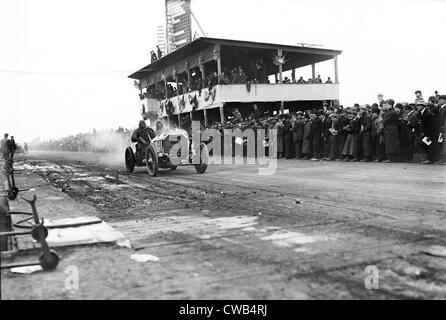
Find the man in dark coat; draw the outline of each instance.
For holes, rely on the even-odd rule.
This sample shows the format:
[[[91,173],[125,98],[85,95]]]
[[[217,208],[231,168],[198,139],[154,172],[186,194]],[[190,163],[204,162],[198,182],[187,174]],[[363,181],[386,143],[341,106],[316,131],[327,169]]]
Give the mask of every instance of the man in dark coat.
[[[435,160],[435,153],[437,144],[436,142],[438,138],[435,134],[436,132],[435,126],[436,122],[434,114],[430,111],[428,107],[424,102],[421,101],[417,103],[417,107],[420,112],[421,122],[421,134],[426,152],[427,152],[427,156],[428,160],[424,161],[423,164],[433,164]]]
[[[260,119],[261,117],[261,112],[259,108],[255,103],[253,106],[253,112],[254,118],[256,121]]]
[[[442,164],[446,164],[446,142],[444,141],[446,137],[446,95],[440,95],[439,97],[438,95],[439,107],[440,105],[439,109],[438,132],[438,155],[439,153],[438,159],[438,163]]]
[[[2,139],[0,143],[0,147],[2,155],[2,158],[5,160],[9,160],[11,156],[12,151],[12,147],[9,139],[8,138],[9,136],[6,132],[4,135],[4,139]]]
[[[283,134],[284,138],[284,148],[285,156],[288,160],[292,158],[292,146],[293,140],[292,127],[290,119],[285,119],[284,122]]]
[[[381,162],[385,160],[384,138],[383,135],[384,128],[383,124],[382,113],[376,105],[376,109],[372,109],[372,129],[371,134],[372,144],[374,147],[374,154],[375,162]]]
[[[312,134],[312,138],[313,156],[312,160],[316,161],[322,159],[323,148],[322,141],[322,121],[320,117],[324,115],[319,113],[315,113],[311,115],[312,123],[312,129],[311,127]]]
[[[302,157],[302,150],[303,130],[303,124],[302,117],[303,119],[303,114],[300,110],[297,114],[297,120],[295,121],[292,129],[293,135],[294,148],[295,152],[296,159],[301,159]]]
[[[149,53],[151,53],[151,63],[153,63],[157,61],[158,60],[156,55],[154,51],[153,50]]]
[[[155,138],[156,134],[155,133],[151,128],[147,126],[144,120],[140,120],[138,128],[133,132],[131,139],[132,142],[136,143],[136,157],[138,164],[141,164],[145,156],[145,151],[147,147],[151,142],[151,139]]]
[[[328,159],[332,161],[336,160],[340,160],[339,146],[337,145],[339,144],[338,140],[339,138],[338,131],[340,127],[341,111],[342,110],[338,109],[332,114],[331,119],[331,127],[329,128],[330,136],[330,159]]]
[[[331,114],[332,116],[333,110],[329,108],[328,108],[325,113],[322,120],[322,134],[323,152],[323,156],[325,161],[330,160],[330,158],[332,147],[331,145],[333,141],[331,138],[330,128],[332,127],[332,119]]]
[[[371,137],[372,121],[370,116],[368,115],[366,107],[361,107],[359,113],[359,126],[360,130],[359,134],[361,154],[362,154],[362,158],[361,162],[368,162],[372,161],[372,156]]]
[[[311,159],[312,153],[312,123],[308,114],[306,113],[305,112],[303,120],[303,136],[302,149],[302,153],[304,156],[304,160],[308,160]]]
[[[277,147],[277,159],[281,159],[283,157],[284,149],[284,125],[281,119],[279,119],[276,123],[274,127],[277,131],[277,141],[276,139]]]
[[[15,141],[14,136],[11,136],[10,140],[9,140],[11,151],[10,159],[11,158],[12,160],[17,149],[17,146]]]
[[[343,153],[344,147],[347,137],[347,133],[345,129],[348,125],[350,121],[347,117],[345,112],[342,110],[340,115],[339,116],[339,120],[336,127],[335,128],[337,131],[337,154],[339,155],[339,159],[336,160],[342,160],[343,158]]]
[[[415,143],[414,127],[416,126],[416,122],[413,121],[415,112],[411,106],[407,104],[400,113],[400,117],[399,118],[400,122],[399,131],[401,139],[401,161],[404,162],[411,163],[413,160],[413,158]]]
[[[360,128],[359,125],[359,118],[354,110],[349,110],[347,116],[349,123],[343,128],[347,133],[347,138],[345,142],[342,154],[344,156],[343,161],[352,161],[354,162],[359,161],[358,151],[358,141]]]
[[[390,99],[386,101],[386,103],[383,108],[384,140],[385,148],[385,152],[388,159],[383,162],[397,162],[400,152],[400,140],[398,128],[399,121],[397,112],[394,108],[394,100]]]

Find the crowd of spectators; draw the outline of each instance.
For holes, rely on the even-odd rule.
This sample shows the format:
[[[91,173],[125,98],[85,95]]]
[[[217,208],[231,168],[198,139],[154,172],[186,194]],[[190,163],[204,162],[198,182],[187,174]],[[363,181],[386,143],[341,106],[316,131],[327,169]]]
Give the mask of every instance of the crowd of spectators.
[[[415,154],[425,154],[427,158],[422,162],[426,164],[446,164],[446,150],[444,142],[446,109],[446,95],[439,95],[431,96],[427,103],[423,100],[421,92],[417,90],[415,103],[396,103],[391,99],[385,100],[381,94],[377,103],[362,105],[356,104],[352,107],[337,106],[333,107],[325,106],[321,109],[311,109],[283,115],[271,116],[269,112],[262,113],[256,105],[248,116],[243,117],[238,109],[234,109],[231,115],[225,123],[214,123],[211,127],[219,130],[224,129],[239,128],[243,130],[247,128],[258,129],[277,129],[277,158],[294,158],[307,160],[381,162],[413,162]]]
[[[195,68],[190,71],[190,82],[185,74],[178,75],[178,82],[167,82],[165,86],[160,84],[157,86],[151,86],[145,89],[140,95],[140,99],[150,98],[159,100],[168,99],[194,91],[199,91],[200,95],[203,88],[208,88],[210,92],[211,89],[218,84],[224,85],[237,84],[243,84],[247,85],[254,84],[269,84],[270,81],[265,69],[263,59],[258,59],[256,62],[251,64],[246,70],[240,65],[231,68],[225,67],[219,76],[217,72],[210,72],[203,78],[199,67]],[[291,78],[285,77],[282,81],[283,84],[320,84],[324,83],[328,84],[333,83],[330,77],[324,82],[319,74],[316,78],[310,78],[306,80],[302,77],[296,79],[295,74],[295,70],[293,70]],[[153,62],[159,59],[154,51],[151,52]],[[277,73],[275,76],[275,83],[280,83]],[[158,56],[163,55],[158,47]]]
[[[277,158],[299,159],[321,161],[404,162],[409,163],[415,160],[415,155],[424,154],[423,163],[430,164],[446,164],[446,150],[444,141],[446,113],[446,95],[441,95],[437,92],[425,102],[420,91],[416,91],[416,100],[412,103],[396,103],[391,99],[386,100],[379,94],[377,103],[362,105],[356,104],[350,108],[337,105],[331,107],[326,104],[320,109],[309,109],[286,114],[273,115],[271,110],[262,111],[260,106],[254,105],[250,113],[244,115],[235,107],[224,123],[216,122],[209,127],[218,130],[239,128],[243,131],[248,128],[255,129],[265,129],[267,134],[266,143],[277,143]],[[116,144],[110,143],[94,143],[95,137],[111,134],[116,135],[126,141],[130,141],[132,130],[120,128],[116,130],[79,134],[55,140],[34,142],[29,147],[34,150],[103,152],[112,151]],[[268,135],[269,129],[277,129],[276,141],[269,141]],[[191,120],[187,115],[182,122],[182,128],[190,127]]]

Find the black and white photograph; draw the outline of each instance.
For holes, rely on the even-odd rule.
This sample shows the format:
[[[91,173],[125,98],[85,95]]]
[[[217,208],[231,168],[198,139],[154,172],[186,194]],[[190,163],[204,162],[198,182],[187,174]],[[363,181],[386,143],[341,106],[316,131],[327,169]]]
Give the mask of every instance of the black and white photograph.
[[[280,319],[278,302],[323,300],[446,300],[446,42],[446,0],[0,0],[0,249],[1,255],[0,300],[137,300],[174,303],[158,319]]]

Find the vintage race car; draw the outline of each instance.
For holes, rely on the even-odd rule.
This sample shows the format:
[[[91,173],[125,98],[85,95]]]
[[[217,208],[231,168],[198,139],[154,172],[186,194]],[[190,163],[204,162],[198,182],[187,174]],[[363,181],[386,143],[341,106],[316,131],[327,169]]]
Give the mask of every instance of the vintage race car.
[[[205,143],[200,143],[199,150],[195,148],[187,132],[183,130],[178,130],[167,133],[162,133],[152,139],[148,146],[137,145],[135,153],[132,147],[128,147],[125,152],[125,160],[126,168],[128,173],[133,173],[135,167],[142,167],[146,165],[149,175],[154,176],[158,174],[160,168],[174,170],[179,166],[194,165],[198,174],[203,174],[207,171],[209,155],[207,147]],[[181,142],[185,143],[183,148],[179,145]],[[172,155],[173,150],[176,150],[176,154]],[[187,151],[182,154],[182,150]]]

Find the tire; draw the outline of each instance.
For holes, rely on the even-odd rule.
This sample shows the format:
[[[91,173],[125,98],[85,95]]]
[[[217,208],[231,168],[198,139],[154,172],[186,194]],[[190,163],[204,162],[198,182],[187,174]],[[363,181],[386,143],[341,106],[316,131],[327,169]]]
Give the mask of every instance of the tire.
[[[125,152],[125,161],[126,169],[128,173],[132,173],[134,172],[135,164],[135,155],[131,147],[128,147]]]
[[[206,144],[202,143],[200,145],[200,164],[196,164],[195,167],[197,173],[200,174],[204,174],[208,168],[209,154]],[[204,154],[204,158],[203,156]]]
[[[155,150],[153,146],[151,145],[147,147],[145,156],[147,169],[150,176],[155,176],[158,174],[159,168],[159,164],[157,155]]]
[[[178,166],[171,166],[170,169],[172,171],[176,171],[177,167]]]

